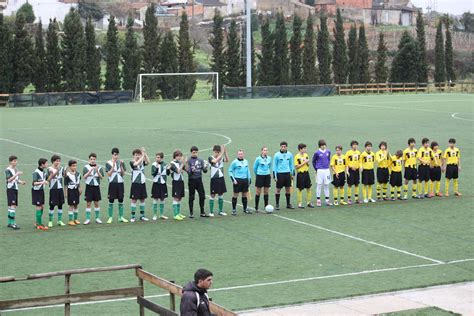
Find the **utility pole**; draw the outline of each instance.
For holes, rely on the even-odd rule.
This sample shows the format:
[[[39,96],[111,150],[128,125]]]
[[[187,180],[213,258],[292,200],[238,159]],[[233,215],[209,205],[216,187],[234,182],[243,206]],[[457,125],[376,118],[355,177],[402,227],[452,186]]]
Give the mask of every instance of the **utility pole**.
[[[252,61],[251,40],[252,36],[251,29],[251,1],[253,0],[246,0],[246,55],[246,87],[251,89],[252,85]]]

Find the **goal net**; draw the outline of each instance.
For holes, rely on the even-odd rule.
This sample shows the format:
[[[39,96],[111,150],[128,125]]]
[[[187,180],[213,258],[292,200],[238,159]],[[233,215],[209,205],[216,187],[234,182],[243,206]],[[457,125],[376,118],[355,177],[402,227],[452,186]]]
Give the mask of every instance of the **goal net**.
[[[144,73],[138,75],[134,98],[141,103],[147,101],[172,100],[204,100],[219,99],[220,90],[219,75],[217,72],[198,72],[194,73]]]

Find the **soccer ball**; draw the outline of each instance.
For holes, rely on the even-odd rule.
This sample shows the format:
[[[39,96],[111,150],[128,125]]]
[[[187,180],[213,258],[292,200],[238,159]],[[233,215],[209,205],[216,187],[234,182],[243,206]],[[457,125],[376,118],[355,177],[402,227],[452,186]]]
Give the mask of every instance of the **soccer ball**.
[[[267,205],[265,208],[266,213],[273,213],[274,211],[274,207],[271,205]]]

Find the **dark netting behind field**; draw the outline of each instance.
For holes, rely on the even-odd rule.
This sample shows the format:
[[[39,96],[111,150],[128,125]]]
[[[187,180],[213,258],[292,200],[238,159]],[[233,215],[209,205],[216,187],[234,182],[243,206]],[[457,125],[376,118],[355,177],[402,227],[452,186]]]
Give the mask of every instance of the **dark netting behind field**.
[[[62,105],[92,104],[113,103],[118,103],[133,102],[133,91],[105,91],[103,92],[73,92],[51,93],[16,94],[10,96],[8,101],[9,107],[49,106]]]
[[[224,87],[224,99],[237,99],[260,98],[269,98],[292,97],[311,97],[328,96],[334,94],[336,90],[335,86],[331,85],[286,85],[282,86],[257,86],[249,88],[243,87]]]

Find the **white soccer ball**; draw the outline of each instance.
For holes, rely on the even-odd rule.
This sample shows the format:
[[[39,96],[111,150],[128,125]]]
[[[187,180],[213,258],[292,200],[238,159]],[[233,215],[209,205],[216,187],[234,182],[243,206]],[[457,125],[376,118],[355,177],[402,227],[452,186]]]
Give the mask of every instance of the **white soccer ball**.
[[[268,213],[273,213],[274,211],[274,207],[272,205],[268,205],[265,207],[265,211]]]

